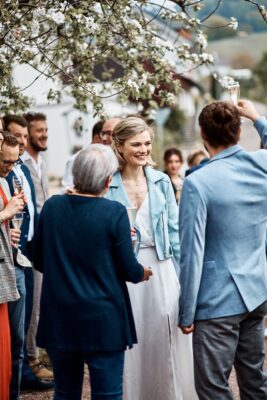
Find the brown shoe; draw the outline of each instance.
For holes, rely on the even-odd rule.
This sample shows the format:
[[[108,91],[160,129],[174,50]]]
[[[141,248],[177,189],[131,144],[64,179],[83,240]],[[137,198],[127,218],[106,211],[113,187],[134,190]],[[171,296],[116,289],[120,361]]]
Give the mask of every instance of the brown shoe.
[[[33,372],[38,379],[46,381],[47,380],[52,380],[54,379],[53,372],[48,369],[37,359],[29,358],[29,364],[32,369]]]
[[[46,349],[39,349],[39,359],[43,365],[49,369],[51,369],[51,361],[46,351],[44,350]]]

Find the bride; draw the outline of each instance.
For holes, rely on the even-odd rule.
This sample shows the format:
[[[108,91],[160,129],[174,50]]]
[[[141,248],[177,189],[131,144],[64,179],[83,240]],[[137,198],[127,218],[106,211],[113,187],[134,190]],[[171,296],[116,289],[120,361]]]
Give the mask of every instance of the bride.
[[[173,263],[172,257],[179,263],[178,211],[172,187],[168,176],[151,168],[153,162],[150,155],[152,148],[152,132],[143,119],[136,117],[128,117],[120,122],[114,129],[114,149],[119,161],[120,167],[119,171],[114,175],[106,197],[120,202],[127,207],[136,207],[137,213],[135,224],[138,258],[139,262],[152,268],[154,278],[145,285],[136,285],[129,283],[128,287],[135,320],[138,340],[138,345],[126,352],[124,375],[124,398],[128,400],[192,400],[196,398],[194,390],[191,338],[180,334],[177,327],[179,290],[179,284]]]

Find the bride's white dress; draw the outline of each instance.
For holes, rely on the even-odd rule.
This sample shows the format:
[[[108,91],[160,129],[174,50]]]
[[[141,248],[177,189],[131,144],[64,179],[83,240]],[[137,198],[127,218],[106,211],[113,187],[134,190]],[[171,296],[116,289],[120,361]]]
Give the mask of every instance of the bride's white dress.
[[[124,382],[124,400],[192,400],[197,399],[194,388],[192,355],[191,336],[185,336],[177,329],[179,289],[179,282],[171,259],[159,261],[156,254],[149,210],[148,195],[137,213],[136,224],[141,234],[141,244],[138,259],[142,265],[151,267],[153,275],[149,281],[135,285],[130,283],[127,284],[133,310],[138,340],[138,344],[125,352]]]

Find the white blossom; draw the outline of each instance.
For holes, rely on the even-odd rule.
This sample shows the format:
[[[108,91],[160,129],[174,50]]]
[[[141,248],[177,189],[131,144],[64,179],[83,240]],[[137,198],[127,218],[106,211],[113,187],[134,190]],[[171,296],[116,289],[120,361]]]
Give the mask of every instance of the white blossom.
[[[130,48],[128,51],[128,55],[131,56],[135,57],[138,53],[137,49],[135,48]]]
[[[156,88],[155,87],[154,85],[150,84],[148,85],[148,89],[151,95],[152,94],[154,93]]]
[[[132,20],[131,22],[131,26],[132,26],[138,30],[139,31],[143,30],[142,29],[142,27],[139,21],[135,20]]]
[[[65,17],[63,13],[59,11],[52,9],[47,12],[48,17],[49,17],[58,25],[63,24],[65,20]]]
[[[187,13],[181,12],[179,14],[179,18],[183,21],[187,21],[188,19],[187,15],[185,14]]]
[[[194,64],[195,62],[195,64],[199,62],[199,54],[193,53],[191,55],[191,59]]]
[[[19,0],[2,0],[3,15],[0,19],[0,29],[5,40],[1,44],[0,59],[3,83],[8,82],[8,86],[15,89],[12,79],[12,68],[14,64],[28,62],[54,80],[59,82],[64,74],[69,78],[64,83],[64,89],[73,96],[76,106],[81,110],[86,110],[90,101],[96,113],[102,109],[103,98],[119,93],[120,101],[127,101],[130,95],[150,101],[155,90],[162,82],[171,80],[170,71],[177,73],[188,72],[202,64],[214,62],[212,55],[204,52],[207,45],[207,39],[201,29],[197,11],[204,1],[185,1],[186,12],[179,12],[178,2],[167,0],[163,10],[159,11],[165,0],[125,0],[117,1],[114,8],[109,7],[108,2],[96,0],[74,2],[69,0],[55,1],[40,0],[28,2],[33,5],[29,8],[24,1],[20,4]],[[107,82],[100,82],[94,74],[95,66],[104,62],[109,57],[118,62],[124,70],[124,76]],[[10,112],[6,105],[14,108],[14,103],[20,112],[28,107],[29,101],[20,91],[13,90],[14,98],[3,98],[2,112]],[[169,104],[175,102],[180,89],[176,80],[172,85],[173,91],[169,95],[165,89],[158,95]],[[194,37],[187,40],[181,33],[182,29],[189,29]],[[230,18],[228,26],[236,30],[238,26],[236,18]],[[261,16],[267,20],[266,10],[264,6],[259,6],[258,10]],[[147,71],[148,62],[154,71]],[[151,101],[151,107],[156,107],[157,103]],[[228,87],[230,83],[224,79],[224,84]],[[62,68],[63,74],[58,73]]]
[[[40,17],[44,17],[46,15],[46,11],[44,7],[40,7],[36,8],[33,12],[33,17],[37,19]]]
[[[199,59],[203,61],[201,62],[208,63],[213,63],[214,60],[212,55],[208,53],[203,53],[199,55]]]
[[[206,48],[208,43],[207,44],[207,39],[205,35],[201,32],[199,32],[196,37],[196,40],[204,50]]]
[[[139,86],[136,82],[131,79],[128,79],[127,82],[127,86],[132,89],[135,89],[137,91],[139,90]]]
[[[221,85],[223,88],[228,89],[229,89],[229,87],[238,85],[240,84],[231,77],[229,76],[225,76],[219,79],[220,86]]]
[[[33,36],[38,36],[40,30],[40,26],[38,21],[37,20],[33,20],[30,25],[31,32]]]
[[[231,17],[230,20],[231,22],[229,23],[229,27],[233,29],[234,30],[236,30],[238,27],[238,20],[237,22],[236,18]]]

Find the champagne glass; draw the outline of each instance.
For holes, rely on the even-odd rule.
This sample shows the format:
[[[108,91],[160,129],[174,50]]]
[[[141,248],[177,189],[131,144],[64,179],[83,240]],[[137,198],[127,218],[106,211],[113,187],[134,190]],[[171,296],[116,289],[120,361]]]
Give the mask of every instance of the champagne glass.
[[[231,100],[235,106],[238,104],[239,97],[240,93],[240,87],[238,82],[234,82],[233,84],[229,84],[227,89]]]
[[[239,82],[235,81],[231,76],[225,76],[220,79],[219,78],[219,82],[222,87],[223,88],[227,90],[228,94],[228,95],[235,106],[238,104],[239,97],[240,91],[240,87]]]
[[[137,208],[135,207],[127,207],[127,211],[130,224],[130,227],[133,228],[134,228],[134,224],[136,219],[137,212]],[[135,249],[137,237],[135,234],[133,237],[132,235],[133,248]]]
[[[20,229],[23,222],[23,216],[24,212],[17,212],[14,216],[11,221],[12,221],[12,225],[14,229]],[[16,246],[17,248],[21,246],[18,243]]]
[[[135,221],[137,213],[137,208],[135,207],[127,207],[127,211],[130,224],[131,228],[135,227],[134,226]]]
[[[14,194],[16,195],[20,193],[22,191],[23,187],[23,180],[22,176],[18,177],[15,174],[12,178],[12,182],[14,190]]]

